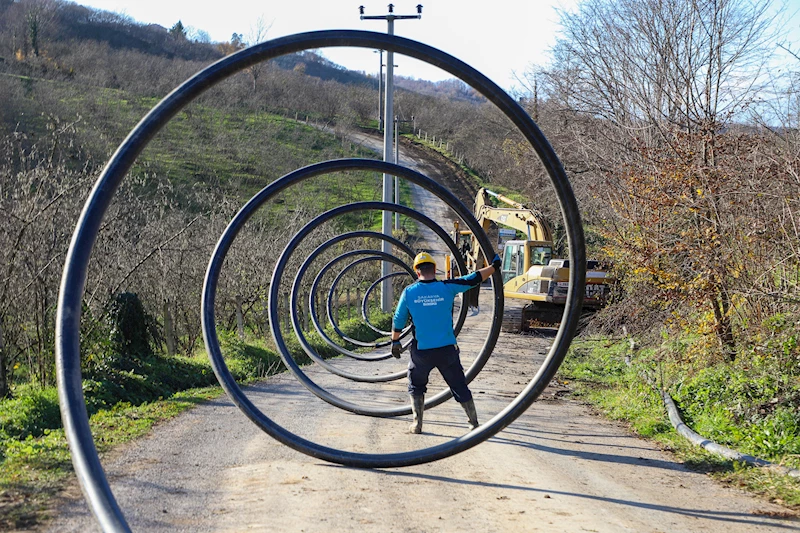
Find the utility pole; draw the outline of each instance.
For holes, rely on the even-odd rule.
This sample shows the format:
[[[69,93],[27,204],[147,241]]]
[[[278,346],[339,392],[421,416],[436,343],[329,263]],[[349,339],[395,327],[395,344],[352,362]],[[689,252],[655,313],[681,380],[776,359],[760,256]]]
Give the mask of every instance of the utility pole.
[[[383,59],[383,50],[376,50],[375,53],[379,53],[379,79],[378,77],[379,85],[378,117],[379,127],[379,132],[383,130],[383,122],[384,118],[383,113],[383,66],[384,66]]]
[[[394,119],[394,130],[395,148],[394,163],[399,165],[399,143],[400,145],[399,136],[399,117],[395,116]],[[394,199],[396,204],[400,204],[399,178],[395,175],[394,180]],[[396,212],[394,214],[394,229],[399,231],[400,225],[400,213]]]
[[[393,52],[387,50],[384,117],[384,149],[383,158],[385,162],[392,162],[393,157],[392,150],[392,140],[393,134],[391,126],[394,117],[393,104]],[[394,20],[420,19],[423,6],[419,3],[416,7],[417,15],[394,15],[394,4],[388,4],[388,14],[368,16],[364,14],[364,6],[359,6],[360,20],[386,20],[388,24],[388,35],[394,35]],[[385,279],[381,284],[381,308],[384,313],[392,312],[392,303],[393,297],[391,279]],[[392,187],[392,176],[383,173],[382,194],[382,202],[391,203],[393,194]],[[382,234],[391,236],[392,230],[392,221],[391,212],[385,210],[382,214]],[[391,272],[391,266],[389,262],[383,261],[381,269],[382,277],[388,276]],[[382,249],[383,253],[391,253],[391,246],[388,242],[382,241]]]

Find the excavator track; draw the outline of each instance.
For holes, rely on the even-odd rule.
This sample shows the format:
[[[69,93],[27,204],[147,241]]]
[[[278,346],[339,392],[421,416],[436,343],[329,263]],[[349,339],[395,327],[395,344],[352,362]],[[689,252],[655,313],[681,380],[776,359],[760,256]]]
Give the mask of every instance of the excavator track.
[[[501,326],[501,331],[509,333],[521,333],[539,329],[558,329],[563,311],[563,307],[559,306],[545,307],[533,304],[524,304],[521,302],[510,299],[506,299],[506,305],[504,309],[503,320]]]

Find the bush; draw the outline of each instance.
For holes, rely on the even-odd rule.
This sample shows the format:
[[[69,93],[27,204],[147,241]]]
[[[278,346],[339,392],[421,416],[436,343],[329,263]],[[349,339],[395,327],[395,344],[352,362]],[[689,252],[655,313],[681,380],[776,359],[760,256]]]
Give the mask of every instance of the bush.
[[[133,405],[137,405],[168,396],[174,391],[169,389],[157,378],[150,376],[139,374],[133,371],[118,370],[108,374],[102,379],[86,379],[83,384],[84,395],[90,412],[95,412],[103,408],[108,408],[120,402],[126,402]]]
[[[82,341],[86,347],[83,355],[85,380],[83,386],[88,408],[92,413],[120,402],[125,402],[136,405],[172,395],[177,391],[214,384],[215,378],[208,363],[180,356],[163,356],[155,353],[154,346],[161,344],[156,320],[146,312],[138,296],[133,293],[121,293],[112,298],[107,310],[106,319],[102,322],[87,314],[86,325],[82,334]]]
[[[703,436],[743,452],[772,460],[780,460],[787,456],[800,453],[800,415],[797,410],[800,403],[800,384],[795,367],[788,363],[796,358],[796,336],[793,323],[789,324],[784,315],[777,315],[764,322],[765,333],[754,345],[741,353],[732,364],[721,362],[696,370],[689,362],[675,365],[673,371],[679,383],[672,387],[671,393],[680,407],[686,423]]]
[[[235,379],[246,381],[261,379],[278,372],[286,370],[279,355],[273,351],[261,346],[245,343],[234,332],[226,331],[220,331],[219,336],[221,350],[225,357],[226,364]]]
[[[171,393],[192,388],[203,387],[217,384],[216,378],[207,358],[191,358],[178,355],[173,356],[156,356],[149,366],[148,374],[162,383],[165,388]]]
[[[746,450],[755,455],[777,458],[786,455],[800,455],[800,415],[795,408],[781,407],[763,419],[754,424],[744,433],[742,441]]]
[[[115,369],[124,370],[135,370],[145,360],[153,356],[153,349],[152,344],[160,344],[160,335],[158,325],[155,319],[145,311],[144,307],[137,294],[126,292],[115,295],[108,304],[107,316],[108,336],[111,343],[111,349],[106,355],[110,357],[109,365]]]
[[[0,402],[0,439],[5,438],[25,439],[29,436],[38,437],[43,435],[45,430],[60,427],[61,423],[57,391],[54,387],[40,388],[31,386],[16,390],[16,398]]]

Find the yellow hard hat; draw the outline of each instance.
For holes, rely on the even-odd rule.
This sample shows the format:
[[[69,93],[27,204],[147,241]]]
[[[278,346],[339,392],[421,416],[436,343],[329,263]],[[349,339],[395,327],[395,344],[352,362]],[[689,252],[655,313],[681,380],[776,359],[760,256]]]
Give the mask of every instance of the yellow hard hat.
[[[430,254],[426,252],[421,252],[414,258],[413,268],[416,270],[421,264],[432,263],[435,267],[436,263]]]

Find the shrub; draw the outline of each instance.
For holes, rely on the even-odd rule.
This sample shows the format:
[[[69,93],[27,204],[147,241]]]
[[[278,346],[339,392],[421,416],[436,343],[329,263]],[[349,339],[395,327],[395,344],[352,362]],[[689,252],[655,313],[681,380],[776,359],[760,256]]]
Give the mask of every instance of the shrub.
[[[0,402],[0,438],[9,438],[24,439],[29,436],[38,437],[44,434],[45,430],[58,427],[61,423],[57,391],[54,387],[44,388],[30,386],[17,390],[15,398]]]
[[[158,325],[155,319],[145,311],[144,307],[137,294],[126,292],[115,295],[108,304],[107,321],[109,328],[108,334],[112,345],[112,353],[117,356],[115,363],[117,368],[128,370],[132,369],[138,359],[147,358],[153,355],[152,343],[160,343],[160,335]]]
[[[749,427],[742,440],[744,447],[749,453],[766,457],[777,458],[786,455],[800,455],[800,415],[795,408],[787,407],[780,407],[766,417]]]

